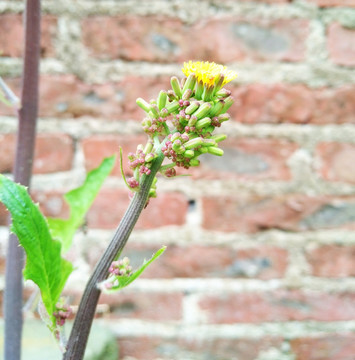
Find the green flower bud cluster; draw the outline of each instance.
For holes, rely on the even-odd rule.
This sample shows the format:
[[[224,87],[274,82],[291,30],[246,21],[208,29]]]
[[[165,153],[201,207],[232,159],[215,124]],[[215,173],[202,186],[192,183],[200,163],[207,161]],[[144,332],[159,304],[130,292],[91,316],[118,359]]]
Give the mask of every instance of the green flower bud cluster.
[[[223,150],[219,148],[219,142],[225,139],[227,135],[213,135],[215,128],[220,127],[222,123],[230,119],[228,111],[234,101],[230,91],[223,88],[224,84],[230,81],[236,76],[233,72],[227,71],[225,67],[212,63],[186,63],[183,72],[188,76],[180,82],[175,76],[171,78],[171,89],[167,91],[160,91],[157,99],[147,102],[141,98],[137,98],[137,104],[147,113],[142,123],[143,129],[147,134],[149,138],[148,142],[144,149],[142,145],[137,150],[136,154],[129,154],[130,166],[134,172],[134,177],[128,180],[127,184],[131,190],[135,191],[139,190],[141,176],[150,174],[150,167],[160,152],[172,163],[162,165],[160,170],[162,174],[168,177],[176,176],[176,167],[190,168],[188,167],[200,165],[199,155],[207,153],[218,156],[223,156]],[[156,178],[152,186],[150,196],[155,196]],[[226,77],[222,71],[226,71]]]

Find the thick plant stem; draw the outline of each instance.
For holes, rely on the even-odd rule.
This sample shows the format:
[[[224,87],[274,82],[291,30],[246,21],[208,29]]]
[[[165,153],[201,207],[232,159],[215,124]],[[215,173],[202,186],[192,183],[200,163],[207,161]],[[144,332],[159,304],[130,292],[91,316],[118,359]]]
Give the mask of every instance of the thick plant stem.
[[[63,357],[63,360],[82,360],[84,356],[86,346],[91,326],[101,291],[97,288],[97,284],[102,281],[107,277],[109,268],[116,255],[122,251],[140,215],[146,204],[151,186],[154,178],[162,163],[164,156],[161,152],[160,155],[155,159],[151,169],[150,175],[145,177],[138,193],[136,193],[124,215],[108,247],[97,264],[95,269],[87,285],[80,303],[78,310],[68,343],[67,350]]]
[[[29,185],[32,173],[32,167],[38,110],[38,96],[40,45],[40,0],[27,0],[25,19],[25,47],[21,104],[19,111],[19,124],[14,171],[14,180],[28,187]],[[22,312],[22,272],[24,261],[24,254],[23,250],[19,245],[16,235],[11,234],[9,238],[9,243],[7,252],[6,275],[6,283],[4,299],[5,335],[4,358],[7,360],[19,360],[21,356]]]

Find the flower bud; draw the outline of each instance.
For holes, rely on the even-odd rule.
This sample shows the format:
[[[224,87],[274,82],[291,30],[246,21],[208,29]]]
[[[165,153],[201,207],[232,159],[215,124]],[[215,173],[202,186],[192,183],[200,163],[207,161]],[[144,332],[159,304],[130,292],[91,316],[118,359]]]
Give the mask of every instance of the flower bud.
[[[197,99],[201,99],[202,97],[202,96],[204,89],[203,83],[202,81],[198,81],[197,84],[195,94],[195,98]]]
[[[189,99],[190,98],[192,94],[192,90],[188,88],[188,89],[185,90],[182,96],[182,100],[186,100],[185,101]]]
[[[145,162],[148,162],[146,163],[153,161],[157,156],[157,155],[153,153],[150,153],[146,155],[145,158]]]
[[[208,147],[205,147],[203,146],[199,148],[199,152],[202,154],[204,154],[208,152]]]
[[[234,102],[234,98],[231,96],[227,97],[224,101],[224,105],[222,111],[222,113],[226,113],[230,107],[231,107]]]
[[[227,137],[227,135],[223,134],[215,134],[217,135],[213,135],[210,139],[214,140],[217,144],[218,143],[226,139]]]
[[[210,125],[211,123],[211,119],[207,117],[206,117],[202,119],[197,121],[195,125],[196,129],[201,129],[205,127]]]
[[[184,94],[187,89],[190,89],[192,91],[194,89],[196,82],[196,77],[194,73],[191,73],[187,78],[184,84],[182,92]]]
[[[164,91],[160,91],[157,101],[157,103],[159,110],[161,110],[165,107],[167,100],[167,93]]]
[[[220,123],[222,123],[222,122],[230,120],[230,115],[228,113],[224,113],[224,114],[219,115],[217,118]]]
[[[192,127],[196,124],[197,120],[197,117],[194,115],[192,115],[189,120],[188,122],[188,126],[191,127]]]
[[[208,153],[219,156],[222,156],[224,154],[223,150],[217,147],[211,146],[213,147],[208,147],[207,150],[208,148]]]
[[[148,113],[151,111],[151,108],[150,104],[143,99],[141,98],[137,98],[136,102],[138,106],[142,108],[142,109]]]
[[[194,151],[192,150],[186,150],[183,155],[185,158],[189,158],[190,159],[194,157],[195,155]]]
[[[191,159],[189,163],[191,167],[192,166],[199,166],[200,162],[198,159],[194,158],[192,159]]]
[[[174,101],[172,102],[167,104],[166,107],[167,110],[169,114],[173,113],[174,112],[178,109],[179,109],[179,105],[178,101]]]
[[[231,91],[223,88],[216,92],[216,96],[220,98],[225,98],[231,95]]]
[[[147,154],[151,152],[153,148],[153,145],[149,140],[145,146],[144,150],[143,150],[145,154]]]
[[[204,147],[217,146],[217,143],[212,139],[203,139],[203,145]]]
[[[209,112],[210,117],[213,117],[217,115],[221,112],[224,105],[224,102],[220,100],[216,103],[215,103],[211,109],[210,114]]]
[[[207,103],[203,103],[199,108],[193,115],[197,117],[197,119],[201,119],[206,116],[209,112],[212,106],[210,103],[206,102]]]
[[[185,109],[185,113],[189,115],[190,115],[198,109],[200,105],[199,102],[195,101],[193,102]]]
[[[157,105],[155,104],[151,104],[150,109],[149,115],[153,118],[158,118],[159,116],[159,109]]]
[[[178,79],[176,77],[172,77],[171,80],[171,85],[173,90],[175,94],[178,98],[181,98],[182,95],[180,85]]]
[[[186,150],[187,149],[192,149],[202,145],[204,141],[201,137],[198,137],[191,140],[190,140],[184,144]]]

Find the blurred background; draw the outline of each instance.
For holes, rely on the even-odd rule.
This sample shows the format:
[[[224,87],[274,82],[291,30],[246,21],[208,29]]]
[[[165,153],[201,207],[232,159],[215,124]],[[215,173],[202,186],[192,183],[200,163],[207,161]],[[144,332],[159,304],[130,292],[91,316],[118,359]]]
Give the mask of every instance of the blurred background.
[[[171,75],[182,77],[181,68],[185,60],[201,60],[222,63],[238,73],[238,78],[228,85],[237,103],[229,111],[233,118],[220,129],[229,136],[221,145],[226,154],[221,158],[205,156],[200,167],[189,172],[193,176],[158,180],[158,198],[152,200],[142,216],[124,252],[136,266],[163,245],[169,246],[164,255],[144,273],[143,277],[120,294],[101,297],[96,323],[111,332],[120,349],[119,359],[132,360],[174,359],[187,360],[355,360],[355,143],[355,0],[263,1],[199,0],[127,0],[123,1],[97,0],[43,0],[40,111],[31,194],[47,216],[66,217],[69,211],[61,195],[82,183],[86,171],[98,166],[103,158],[124,149],[125,156],[147,140],[139,125],[145,113],[135,104],[136,97],[152,100],[163,89],[168,91]],[[79,233],[70,256],[77,268],[65,292],[77,306],[88,275],[108,243],[130,199],[117,165],[88,214],[85,229]],[[24,0],[0,0],[0,74],[19,96],[21,85]],[[12,172],[17,123],[13,110],[0,104],[0,172]],[[0,208],[1,288],[3,283],[7,235],[5,210]]]

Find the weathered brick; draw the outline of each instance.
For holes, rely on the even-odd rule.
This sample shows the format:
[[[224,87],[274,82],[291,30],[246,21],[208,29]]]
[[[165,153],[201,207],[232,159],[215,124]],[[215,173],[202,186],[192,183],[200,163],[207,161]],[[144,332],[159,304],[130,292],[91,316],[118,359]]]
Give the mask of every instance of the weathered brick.
[[[100,165],[100,164],[105,157],[108,157],[119,153],[119,148],[121,145],[123,152],[123,167],[126,174],[132,174],[132,172],[128,166],[128,160],[127,155],[131,152],[135,153],[138,144],[145,144],[147,140],[146,135],[136,135],[138,136],[133,135],[129,136],[113,135],[96,135],[82,140],[82,146],[85,158],[85,165],[87,172]],[[117,159],[112,175],[120,175],[120,169],[119,162]]]
[[[38,134],[36,138],[35,151],[35,155],[33,165],[33,173],[37,174],[44,173],[50,173],[60,171],[65,171],[70,170],[74,153],[73,142],[69,136],[62,134]],[[0,133],[0,172],[11,172],[13,169],[15,154],[15,150],[16,134],[9,134],[1,135]]]
[[[186,173],[191,174],[193,178],[200,179],[200,178],[211,179],[242,178],[256,180],[266,179],[285,180],[289,180],[291,176],[289,167],[287,165],[287,160],[298,147],[296,144],[287,141],[268,139],[232,138],[228,137],[225,141],[221,142],[218,146],[224,150],[223,160],[219,157],[208,154],[200,156],[201,165],[195,168],[191,168],[186,171],[179,169],[179,173]]]
[[[328,31],[328,50],[330,54],[330,59],[337,64],[341,65],[350,66],[355,66],[355,29],[347,28],[338,23],[334,23],[329,26]],[[353,6],[355,6],[355,2],[353,0]]]
[[[0,56],[17,57],[23,57],[23,16],[19,14],[0,14],[0,33],[7,35],[0,38]],[[44,57],[49,57],[55,55],[53,40],[56,34],[57,26],[57,20],[54,16],[48,15],[44,15],[42,18],[41,28],[42,26],[41,45],[41,55]]]
[[[96,119],[115,120],[142,120],[146,114],[136,104],[136,100],[139,96],[149,101],[149,100],[157,97],[161,89],[170,89],[170,77],[148,77],[128,76],[117,82],[108,82],[104,84],[89,84],[85,83],[73,75],[42,75],[40,82],[40,105],[39,114],[43,117],[78,118],[84,116],[95,117]],[[11,88],[16,94],[20,94],[20,90],[21,82],[19,78],[6,78],[5,80]],[[0,106],[0,115],[6,115],[10,116],[14,114],[11,108],[4,106]]]
[[[295,231],[342,227],[353,229],[355,220],[355,200],[351,198],[309,197],[302,195],[291,195],[264,197],[240,193],[238,196],[218,197],[208,196],[203,198],[202,202],[203,210],[203,227],[209,230],[222,231],[255,232],[274,228],[285,230]]]
[[[326,245],[324,245],[312,250],[307,253],[307,259],[311,267],[313,276],[329,277],[348,277],[355,276],[355,246]]]
[[[116,296],[112,294],[106,295],[104,294],[100,296],[100,304],[108,304],[110,309],[108,314],[110,318],[132,318],[148,320],[167,321],[172,321],[181,320],[182,314],[182,293],[147,293],[141,292],[123,291]]]
[[[239,122],[251,124],[262,123],[270,123],[274,124],[283,123],[295,123],[328,124],[355,123],[355,88],[351,85],[332,88],[311,89],[303,85],[296,85],[276,84],[272,85],[258,84],[253,84],[249,85],[236,87],[231,91],[237,102],[228,110],[234,120]]]
[[[354,334],[348,334],[346,333],[342,334],[337,333],[326,336],[322,336],[309,338],[305,337],[291,340],[290,343],[293,351],[296,355],[297,360],[350,360],[354,359],[355,349],[355,338]]]
[[[307,0],[316,4],[320,7],[355,7],[355,1],[353,0]]]
[[[189,339],[165,339],[154,337],[140,337],[131,338],[126,337],[118,339],[121,357],[131,357],[138,360],[154,360],[159,359],[163,360],[180,359],[191,359],[202,360],[206,359],[221,360],[255,360],[262,353],[273,347],[281,347],[282,340],[276,337],[267,337],[260,339],[214,339],[202,340],[199,338],[190,337]]]
[[[194,59],[214,61],[220,63],[249,59],[260,60],[275,60],[298,61],[304,59],[305,49],[305,41],[309,31],[307,20],[300,19],[274,20],[259,19],[253,22],[242,18],[221,17],[204,19],[191,25],[184,23],[180,20],[163,16],[145,16],[126,15],[114,17],[95,16],[84,19],[82,23],[83,41],[94,56],[105,60],[118,58],[131,61],[174,62],[181,62],[187,59]],[[201,41],[201,39],[208,39],[208,41]]]
[[[36,190],[31,192],[31,196],[34,202],[38,202],[40,206],[40,209],[45,216],[57,218],[57,217],[62,218],[69,218],[69,208],[63,197],[64,193],[59,191],[59,190],[47,192],[45,191]]]
[[[223,246],[211,246],[193,245],[184,247],[176,245],[169,245],[164,254],[160,259],[149,266],[145,271],[142,276],[148,278],[152,278],[197,277],[202,278],[211,277],[234,278],[241,277],[267,279],[280,278],[284,275],[287,265],[288,254],[286,250],[271,246],[261,246],[257,248],[233,249]],[[144,259],[149,259],[158,247],[144,245],[132,244],[128,243],[124,251],[123,256],[128,256],[135,268],[142,263]]]
[[[151,199],[149,204],[143,212],[136,225],[136,229],[151,229],[157,227],[173,225],[184,225],[188,206],[188,201],[185,196],[179,193],[160,193],[156,199]],[[95,200],[92,207],[87,216],[89,227],[111,229],[116,228],[124,213],[129,204],[128,189],[119,190],[113,189],[102,189],[98,196]]]
[[[316,149],[316,155],[317,159],[320,164],[320,172],[323,177],[328,180],[333,181],[340,181],[344,182],[355,183],[355,172],[353,167],[353,163],[355,156],[355,145],[351,144],[341,143],[319,143]]]
[[[353,320],[355,315],[355,294],[348,293],[338,294],[331,294],[312,291],[292,291],[280,290],[271,292],[257,293],[226,294],[208,295],[201,299],[199,304],[205,315],[208,323],[228,324],[235,323],[256,323],[269,322],[314,320],[319,321],[330,321]]]
[[[72,138],[64,134],[39,134],[36,139],[35,156],[33,167],[33,171],[35,174],[44,173],[49,173],[63,171],[67,171],[71,169],[74,153],[74,146]]]

